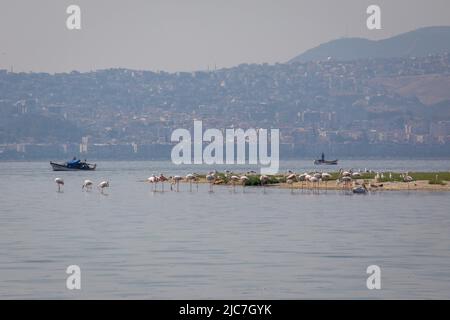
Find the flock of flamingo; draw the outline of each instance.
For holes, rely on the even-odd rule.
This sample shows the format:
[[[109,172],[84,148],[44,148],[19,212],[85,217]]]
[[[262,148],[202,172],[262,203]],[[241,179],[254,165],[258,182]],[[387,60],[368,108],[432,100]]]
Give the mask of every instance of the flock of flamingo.
[[[91,191],[93,187],[94,184],[93,181],[89,180],[85,180],[83,184],[82,185],[82,190]],[[104,194],[104,189],[109,187],[109,181],[101,181],[97,186],[98,190],[103,194]],[[65,184],[63,179],[58,177],[54,180],[57,185],[58,189],[58,192],[62,192],[62,188],[64,185]]]
[[[152,175],[147,179],[142,182],[151,183],[153,192],[160,191],[164,192],[164,186],[167,181],[170,185],[170,190],[179,192],[179,186],[180,182],[185,182],[189,183],[189,191],[193,192],[193,184],[198,191],[198,185],[200,181],[200,176],[195,173],[191,173],[184,176],[177,175],[167,177],[162,173],[158,175]],[[291,187],[291,193],[294,189],[294,183],[301,183],[301,189],[304,189],[306,183],[306,189],[319,190],[321,182],[325,184],[325,189],[327,189],[327,184],[332,179],[332,175],[326,172],[320,172],[297,174],[289,170],[283,180]],[[359,184],[356,180],[362,177],[361,172],[346,171],[340,170],[335,184],[345,190],[351,190],[355,193],[366,193],[368,190],[365,184]],[[257,172],[251,171],[244,175],[236,174],[226,170],[223,175],[231,184],[233,191],[235,191],[236,185],[241,185],[243,191],[251,176],[255,176]],[[213,192],[213,186],[216,184],[223,184],[224,182],[219,175],[218,171],[214,170],[205,175],[206,182],[209,184],[209,192]],[[90,180],[85,180],[82,185],[82,190],[87,192],[93,190],[94,182]],[[269,183],[270,177],[266,175],[260,175],[258,179],[265,192],[265,186]],[[102,181],[97,185],[97,189],[103,194],[105,189],[110,186],[109,181]],[[63,178],[56,178],[55,182],[58,188],[58,192],[61,192],[64,182]],[[415,181],[412,177],[406,174],[401,174],[403,181],[408,183],[408,188],[410,182]],[[384,174],[376,173],[375,180],[384,179]],[[370,184],[372,188],[382,187],[383,185]],[[158,185],[161,185],[161,190],[158,190]],[[390,179],[392,179],[392,173],[390,173]]]

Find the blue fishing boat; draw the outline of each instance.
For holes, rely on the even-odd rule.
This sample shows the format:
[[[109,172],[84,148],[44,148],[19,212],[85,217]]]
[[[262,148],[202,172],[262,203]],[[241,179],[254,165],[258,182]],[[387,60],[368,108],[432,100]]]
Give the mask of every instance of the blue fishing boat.
[[[53,171],[80,171],[85,170],[92,171],[96,169],[96,164],[92,164],[85,162],[87,161],[83,161],[74,158],[74,159],[68,162],[64,163],[60,163],[50,162],[50,164],[52,167]]]

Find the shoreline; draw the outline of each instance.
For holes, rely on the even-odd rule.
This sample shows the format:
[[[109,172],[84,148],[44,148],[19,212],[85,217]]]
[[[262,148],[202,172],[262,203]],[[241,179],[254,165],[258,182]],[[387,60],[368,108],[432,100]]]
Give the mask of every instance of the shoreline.
[[[296,181],[290,184],[286,182],[286,175],[278,175],[270,176],[271,181],[263,186],[267,187],[296,190],[311,190],[309,191],[320,190],[351,191],[353,188],[365,185],[368,191],[372,192],[383,191],[421,191],[444,192],[450,192],[450,186],[449,182],[450,172],[438,172],[416,173],[410,173],[411,176],[426,177],[429,179],[416,179],[410,182],[399,181],[400,173],[391,173],[392,179],[385,179],[381,181],[373,177],[374,173],[363,173],[361,178],[357,178],[353,179],[350,185],[344,185],[337,182],[337,177],[339,173],[333,172],[330,179],[326,181],[321,181],[315,184],[305,181]],[[242,188],[242,183],[239,181],[233,183],[228,177],[221,173],[217,178],[213,185],[230,186],[228,187]],[[259,175],[247,175],[251,179],[246,183],[245,187],[263,187],[259,182]],[[191,183],[209,184],[204,175],[198,175],[197,180]],[[182,180],[182,184],[188,184],[190,181]],[[243,174],[234,173],[233,175],[240,177]],[[439,179],[435,181],[432,177],[438,177]]]

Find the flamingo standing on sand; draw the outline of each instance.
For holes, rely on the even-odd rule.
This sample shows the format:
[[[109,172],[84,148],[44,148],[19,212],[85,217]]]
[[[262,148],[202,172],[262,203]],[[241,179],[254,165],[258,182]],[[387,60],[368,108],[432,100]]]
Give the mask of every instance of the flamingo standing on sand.
[[[322,173],[322,177],[321,178],[325,183],[325,189],[327,189],[327,185],[328,179],[329,181],[331,179],[331,175],[330,174],[325,172],[326,173]]]
[[[304,182],[306,181],[306,177],[308,174],[306,173],[304,173],[298,176],[298,182],[299,180],[302,184],[301,185],[302,191],[304,187]]]
[[[344,182],[344,188],[350,189],[352,187],[352,183],[353,179],[349,176],[345,176],[341,178],[341,181]]]
[[[82,186],[82,190],[91,191],[93,184],[94,183],[90,180],[85,180]]]
[[[318,185],[319,179],[315,176],[310,176],[309,181],[310,182],[312,183],[312,187],[313,189],[317,186],[318,189]]]
[[[55,180],[54,180],[57,185],[58,189],[58,192],[62,192],[61,191],[62,186],[64,186],[64,180],[61,178],[55,178]]]
[[[408,186],[408,191],[410,188],[410,183],[414,181],[414,178],[408,175],[408,173],[406,173],[402,175],[404,183],[405,182],[407,182]]]
[[[293,173],[289,174],[286,178],[286,183],[290,185],[291,187],[291,193],[293,193],[293,187],[294,183],[297,179],[297,178],[296,174]]]

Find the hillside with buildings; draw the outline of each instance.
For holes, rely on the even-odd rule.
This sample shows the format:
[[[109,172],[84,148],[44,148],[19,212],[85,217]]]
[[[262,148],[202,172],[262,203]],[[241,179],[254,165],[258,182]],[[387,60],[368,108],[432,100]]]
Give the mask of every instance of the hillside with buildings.
[[[88,158],[141,159],[169,158],[172,145],[169,138],[175,128],[192,128],[194,119],[203,120],[204,128],[279,128],[281,133],[281,157],[313,157],[323,151],[335,157],[450,157],[450,54],[440,54],[422,57],[412,57],[342,61],[333,60],[269,65],[243,64],[232,68],[207,71],[171,73],[118,69],[103,70],[85,73],[74,72],[61,74],[0,72],[0,159],[35,159],[68,158],[81,152]]]

